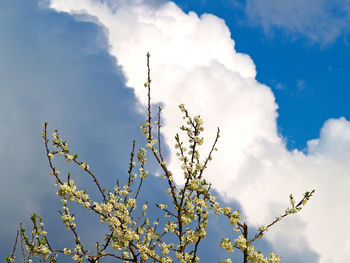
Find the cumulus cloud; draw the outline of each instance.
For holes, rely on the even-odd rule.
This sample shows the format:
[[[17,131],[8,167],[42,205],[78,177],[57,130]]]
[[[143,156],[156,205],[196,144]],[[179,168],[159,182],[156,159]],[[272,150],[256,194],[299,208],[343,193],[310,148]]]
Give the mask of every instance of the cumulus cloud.
[[[85,0],[51,0],[50,7],[60,12],[68,12],[80,20],[91,16],[95,22],[104,27],[109,40],[110,53],[115,56],[127,79],[126,84],[134,90],[142,108],[146,103],[146,91],[143,85],[146,77],[145,56],[147,50],[151,52],[153,103],[164,103],[165,107],[163,116],[165,123],[163,131],[168,145],[174,145],[174,133],[181,124],[181,116],[176,106],[183,102],[192,114],[200,114],[205,121],[207,145],[203,147],[203,152],[207,152],[215,136],[217,126],[220,126],[222,132],[219,145],[219,152],[215,153],[214,160],[209,166],[207,175],[215,188],[228,200],[235,198],[240,202],[249,222],[257,225],[267,223],[282,212],[288,204],[288,194],[293,193],[300,198],[306,190],[316,189],[317,193],[303,212],[272,230],[267,236],[280,251],[296,248],[301,251],[308,247],[320,255],[320,263],[332,262],[343,263],[348,261],[350,248],[346,226],[350,220],[350,210],[348,192],[350,186],[349,167],[345,157],[350,155],[350,123],[343,118],[330,120],[324,124],[319,138],[309,142],[307,155],[297,150],[287,151],[282,138],[278,134],[276,125],[278,114],[274,95],[270,88],[258,82],[255,78],[256,74],[255,65],[248,55],[236,52],[230,32],[224,21],[216,16],[205,14],[199,17],[193,12],[186,14],[172,2],[156,5],[150,5],[140,1],[125,2],[115,1],[113,6],[109,1]],[[181,172],[178,168],[175,153],[170,151],[170,166],[180,183]],[[281,236],[288,235],[288,241],[281,242]],[[311,262],[308,258],[303,262]]]
[[[263,1],[255,0],[246,0],[246,13],[248,18],[253,24],[262,26],[266,32],[271,33],[276,28],[280,28],[285,30],[294,37],[301,35],[313,41],[323,44],[327,44],[333,41],[343,33],[349,33],[350,8],[349,1],[345,0],[338,1],[322,0],[315,0],[311,1],[297,0],[292,1],[284,0],[267,0]]]
[[[23,221],[28,229],[30,225],[30,215],[34,212],[43,216],[49,233],[57,237],[55,241],[64,239],[61,234],[64,229],[57,211],[61,205],[55,194],[58,188],[54,185],[54,178],[49,176],[49,169],[41,136],[41,123],[48,120],[50,135],[53,128],[58,128],[63,138],[67,140],[73,152],[78,152],[82,159],[87,162],[99,177],[101,184],[106,185],[114,184],[116,174],[124,174],[129,160],[128,155],[133,138],[142,140],[138,130],[138,124],[144,118],[133,109],[136,101],[133,91],[125,87],[122,74],[118,71],[114,59],[106,51],[106,38],[95,24],[77,22],[68,14],[58,14],[52,10],[37,10],[37,0],[2,1],[0,11],[0,73],[1,85],[0,108],[0,165],[1,169],[0,180],[0,205],[2,224],[0,224],[0,255],[4,258],[12,249],[18,223]],[[80,172],[72,169],[71,165],[67,166],[58,164],[64,178],[69,169],[75,181]]]

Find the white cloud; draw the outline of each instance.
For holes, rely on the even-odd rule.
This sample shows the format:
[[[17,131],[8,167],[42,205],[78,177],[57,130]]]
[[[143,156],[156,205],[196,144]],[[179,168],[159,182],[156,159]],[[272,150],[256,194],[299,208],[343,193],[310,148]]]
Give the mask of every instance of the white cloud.
[[[350,11],[349,1],[345,0],[336,1],[326,0],[315,0],[311,1],[299,0],[266,0],[262,1],[258,0],[246,0],[246,13],[249,20],[254,24],[263,26],[265,32],[270,32],[275,28],[281,28],[285,30],[294,37],[298,35],[302,35],[313,41],[323,44],[327,44],[333,41],[343,33],[348,33],[349,29]]]
[[[305,81],[303,80],[297,79],[299,80],[296,80],[297,87],[299,91],[304,90],[306,87]]]
[[[141,1],[133,1],[128,4],[116,1],[118,7],[92,0],[51,0],[51,8],[73,14],[82,13],[95,17],[108,33],[111,54],[115,56],[127,79],[127,85],[134,89],[137,97],[144,106],[146,102],[146,91],[143,85],[146,78],[145,55],[147,51],[151,51],[151,59],[153,102],[161,102],[165,103],[164,116],[166,124],[163,131],[169,146],[174,145],[173,134],[180,125],[181,118],[177,106],[183,102],[192,113],[200,114],[205,121],[207,144],[204,151],[208,150],[215,136],[217,125],[221,128],[222,136],[216,153],[207,173],[215,188],[228,198],[237,198],[241,203],[249,221],[255,224],[267,223],[285,209],[288,204],[288,193],[295,193],[300,197],[305,190],[317,189],[315,196],[301,214],[289,220],[289,224],[282,224],[271,231],[267,236],[279,250],[288,249],[287,245],[280,244],[280,236],[288,233],[292,245],[302,250],[306,243],[321,256],[321,263],[332,262],[343,263],[348,262],[350,247],[348,239],[349,231],[346,227],[350,219],[350,210],[348,192],[350,186],[349,167],[345,159],[350,153],[350,123],[343,118],[330,120],[325,123],[319,139],[309,142],[308,155],[296,150],[289,152],[278,134],[276,126],[277,112],[277,105],[271,89],[255,80],[256,73],[254,64],[248,55],[237,53],[234,48],[234,42],[224,21],[210,14],[199,17],[193,12],[186,14],[172,2],[157,6],[145,4]],[[175,152],[171,152],[171,167],[173,171],[178,172]]]

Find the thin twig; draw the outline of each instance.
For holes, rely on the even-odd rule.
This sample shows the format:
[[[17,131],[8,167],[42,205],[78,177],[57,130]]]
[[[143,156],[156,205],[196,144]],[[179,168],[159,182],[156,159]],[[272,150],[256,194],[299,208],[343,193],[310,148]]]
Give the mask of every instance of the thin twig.
[[[20,222],[20,230],[21,246],[22,254],[24,263],[26,262],[26,257],[23,244],[23,240],[24,238],[23,239],[24,233],[22,231],[22,222]]]
[[[151,54],[147,53],[147,69],[148,73],[147,80],[148,86],[147,84],[148,90],[148,126],[148,141],[150,142],[152,139],[152,133],[151,135],[152,126],[151,119],[152,121],[151,108],[151,85],[150,68],[150,55]]]
[[[17,229],[16,237],[12,252],[11,251],[11,255],[10,253],[12,259],[14,259],[14,254],[16,250],[19,233],[19,230]]]
[[[200,171],[198,178],[200,179],[202,176],[203,171],[205,170],[208,162],[212,157],[211,157],[217,143],[220,136],[220,130],[218,126],[217,130],[217,134],[215,140],[209,153],[208,156],[205,161],[203,167]]]

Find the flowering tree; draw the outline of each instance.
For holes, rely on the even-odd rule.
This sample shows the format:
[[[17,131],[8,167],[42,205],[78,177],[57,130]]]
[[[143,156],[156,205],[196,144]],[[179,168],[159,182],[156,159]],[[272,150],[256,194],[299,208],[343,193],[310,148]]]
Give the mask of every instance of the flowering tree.
[[[182,112],[185,124],[179,128],[187,135],[186,142],[182,140],[179,134],[175,135],[177,155],[182,164],[184,184],[179,186],[174,182],[172,173],[169,169],[161,151],[161,107],[159,107],[157,121],[152,122],[151,101],[151,84],[149,58],[151,54],[147,53],[147,67],[148,73],[147,80],[144,85],[148,92],[148,109],[146,123],[141,125],[142,134],[146,139],[146,148],[135,149],[135,139],[133,143],[130,158],[127,183],[122,186],[117,182],[113,189],[107,191],[102,187],[93,171],[85,162],[80,160],[77,154],[72,155],[67,143],[59,136],[58,131],[54,130],[51,146],[48,138],[47,123],[43,124],[42,134],[51,171],[50,174],[55,177],[58,188],[57,194],[61,197],[62,208],[59,212],[63,223],[74,235],[75,243],[72,248],[54,248],[50,242],[41,217],[35,214],[31,215],[32,229],[30,236],[26,236],[26,231],[21,222],[16,238],[12,253],[5,260],[9,262],[14,262],[17,244],[19,238],[24,262],[30,263],[34,257],[40,258],[40,262],[56,262],[59,254],[71,255],[74,262],[100,262],[102,258],[108,257],[113,258],[118,262],[155,262],[168,263],[176,261],[182,263],[199,262],[198,249],[201,242],[206,236],[209,216],[220,215],[226,217],[232,227],[233,231],[239,233],[237,238],[223,237],[219,245],[228,252],[233,253],[235,248],[243,254],[243,262],[266,263],[275,263],[280,262],[280,257],[272,253],[266,258],[260,251],[255,251],[254,241],[262,237],[268,229],[289,214],[294,214],[301,210],[315,191],[306,192],[300,202],[296,203],[290,194],[290,205],[283,214],[269,224],[261,226],[256,233],[252,235],[248,231],[248,225],[241,221],[240,211],[234,211],[229,207],[224,207],[218,203],[211,191],[211,185],[202,177],[216,148],[220,133],[219,127],[211,149],[204,160],[200,159],[199,148],[203,143],[203,121],[199,116],[191,117],[184,105],[178,106]],[[161,178],[166,181],[168,188],[166,192],[171,204],[156,203],[160,213],[167,219],[165,224],[158,219],[152,222],[147,215],[148,202],[140,204],[139,195],[142,190],[142,185],[148,174],[145,168],[147,161],[147,149],[162,169]],[[100,217],[101,223],[109,225],[109,232],[105,234],[104,244],[96,243],[96,248],[94,252],[87,250],[79,236],[75,218],[71,212],[68,203],[76,202]],[[55,156],[60,156],[67,161],[77,165],[92,178],[101,197],[100,200],[92,200],[85,190],[80,190],[69,175],[66,181],[60,176],[60,172],[54,165]],[[233,262],[228,257],[223,263]]]

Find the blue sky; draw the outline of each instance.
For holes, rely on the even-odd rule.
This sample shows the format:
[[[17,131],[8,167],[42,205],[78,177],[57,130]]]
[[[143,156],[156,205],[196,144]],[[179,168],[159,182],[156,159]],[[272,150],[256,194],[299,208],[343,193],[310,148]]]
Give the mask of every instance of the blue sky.
[[[200,14],[210,12],[224,19],[229,28],[236,43],[236,50],[251,55],[257,68],[257,79],[271,87],[273,91],[279,106],[279,114],[278,123],[281,134],[285,137],[289,148],[305,149],[307,141],[318,136],[320,129],[325,121],[330,118],[336,118],[342,116],[349,118],[348,102],[350,95],[348,78],[350,69],[348,65],[349,57],[348,29],[326,41],[322,39],[316,40],[304,32],[295,32],[288,27],[288,17],[285,18],[286,26],[271,23],[269,30],[265,30],[262,24],[254,21],[254,17],[250,18],[247,6],[243,1],[206,1],[197,0],[193,1],[175,1],[185,12],[194,11]],[[316,33],[321,26],[316,23],[311,26]],[[336,11],[340,12],[342,8],[336,8],[333,12],[329,11],[330,15],[336,15]],[[272,3],[280,2],[280,5],[287,5],[286,1],[267,1]],[[290,16],[297,16],[302,14],[290,12]],[[268,11],[268,3],[261,12]],[[334,3],[326,2],[329,9]],[[329,24],[330,31],[336,25]],[[298,8],[298,3],[293,4]]]
[[[151,51],[154,86],[154,102],[164,104],[164,139],[166,151],[172,171],[178,172],[173,150],[173,134],[180,123],[177,107],[178,103],[185,103],[193,114],[202,114],[208,142],[213,138],[217,125],[222,129],[222,140],[217,157],[208,171],[208,178],[222,200],[241,210],[248,221],[256,227],[270,221],[287,207],[290,192],[300,196],[305,190],[316,189],[316,195],[302,213],[271,230],[259,247],[266,253],[273,251],[282,256],[282,262],[329,262],[344,263],[350,253],[350,243],[347,225],[350,218],[348,190],[350,185],[348,157],[350,153],[350,129],[348,103],[350,92],[347,87],[349,67],[348,37],[349,3],[340,1],[343,5],[324,0],[316,0],[312,6],[305,6],[304,1],[246,1],[159,1],[131,1],[107,0],[103,6],[99,0],[65,0],[37,1],[3,0],[0,5],[0,74],[1,84],[0,109],[0,162],[1,172],[0,199],[3,223],[0,228],[0,256],[7,256],[18,222],[28,223],[29,216],[34,210],[47,218],[48,229],[59,246],[66,244],[70,239],[60,237],[59,220],[56,212],[60,205],[55,195],[55,187],[49,171],[40,135],[41,123],[48,120],[50,129],[58,128],[74,150],[93,168],[103,184],[109,185],[126,174],[132,139],[137,139],[139,148],[144,145],[138,126],[144,119],[145,52]],[[225,254],[211,242],[230,229],[220,222],[212,221],[202,252],[203,262],[212,262]],[[161,185],[155,189],[159,178],[150,176],[143,199],[153,199],[162,193]],[[81,225],[89,244],[102,228],[90,229],[94,219],[83,219]],[[79,172],[61,163],[63,172],[74,171],[76,180],[85,187],[89,187],[89,182],[81,178]],[[149,168],[156,174],[156,169],[152,162]],[[339,219],[337,225],[333,225],[334,217]],[[328,245],[342,243],[343,247]]]

